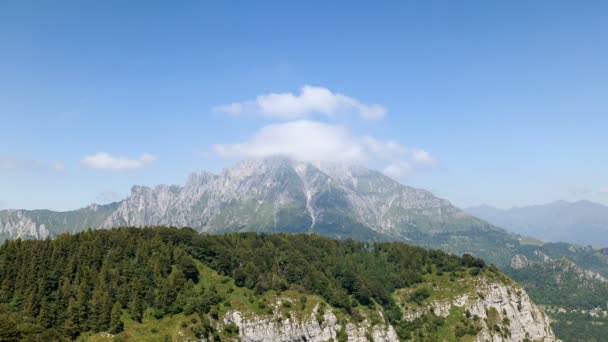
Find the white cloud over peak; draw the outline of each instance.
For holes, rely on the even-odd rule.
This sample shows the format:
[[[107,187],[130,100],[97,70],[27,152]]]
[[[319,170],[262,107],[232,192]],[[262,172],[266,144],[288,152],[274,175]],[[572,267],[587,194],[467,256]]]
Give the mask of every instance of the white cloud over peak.
[[[235,102],[214,107],[214,111],[235,115],[243,113],[257,113],[269,118],[288,119],[297,119],[316,114],[320,114],[331,117],[347,113],[357,113],[362,119],[369,120],[376,120],[384,118],[386,114],[386,110],[384,106],[377,104],[366,104],[354,98],[339,93],[335,93],[326,88],[306,85],[301,88],[300,94],[294,94],[290,92],[284,93],[270,93],[257,96],[255,100],[251,101]]]
[[[259,158],[276,155],[283,155],[292,157],[299,160],[314,161],[325,161],[332,160],[340,162],[355,162],[363,160],[365,156],[362,145],[343,127],[312,121],[301,120],[284,123],[272,124],[264,127],[257,132],[248,140],[242,143],[230,144],[218,144],[213,146],[213,150],[220,156],[233,156],[249,158]]]
[[[326,161],[364,164],[376,166],[384,165],[384,172],[388,175],[394,177],[402,177],[408,174],[415,164],[419,164],[418,160],[423,151],[426,159],[432,160],[430,154],[424,150],[408,148],[395,141],[382,141],[370,136],[356,136],[343,126],[307,120],[298,120],[284,123],[270,124],[260,129],[250,138],[243,142],[230,144],[215,144],[212,148],[216,154],[223,157],[260,158],[277,155],[288,156],[298,160],[311,161]]]
[[[422,149],[413,149],[411,152],[413,162],[420,165],[431,166],[435,165],[436,164],[436,160],[431,156],[429,152]]]
[[[116,157],[104,152],[99,152],[93,155],[85,156],[81,161],[83,164],[91,168],[119,170],[124,169],[134,169],[141,168],[155,161],[157,158],[154,154],[146,153],[142,154],[139,159],[129,159],[125,157]]]
[[[388,176],[395,178],[399,178],[407,176],[410,172],[411,172],[412,168],[410,163],[406,161],[397,161],[386,166],[382,171],[382,172]]]

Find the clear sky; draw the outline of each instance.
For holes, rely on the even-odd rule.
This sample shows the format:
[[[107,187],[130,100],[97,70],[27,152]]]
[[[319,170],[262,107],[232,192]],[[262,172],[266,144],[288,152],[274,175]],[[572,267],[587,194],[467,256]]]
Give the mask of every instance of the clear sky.
[[[486,203],[502,207],[566,200],[588,199],[608,205],[608,2],[604,1],[322,1],[220,1],[18,1],[0,1],[0,208],[74,209],[93,202],[105,202],[125,197],[133,184],[183,184],[189,173],[202,169],[216,172],[240,159],[280,153],[303,159],[329,159],[364,164],[398,178],[404,184],[426,188],[460,206]]]

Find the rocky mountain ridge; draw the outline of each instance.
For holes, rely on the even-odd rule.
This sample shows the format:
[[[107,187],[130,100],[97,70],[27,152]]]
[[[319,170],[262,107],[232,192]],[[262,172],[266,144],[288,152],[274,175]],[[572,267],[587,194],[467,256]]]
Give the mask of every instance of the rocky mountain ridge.
[[[373,238],[377,239],[396,238],[408,241],[410,233],[423,231],[440,232],[447,229],[445,225],[460,220],[469,220],[480,226],[487,225],[427,191],[404,186],[380,173],[356,166],[325,163],[308,163],[278,157],[244,161],[215,175],[205,172],[192,174],[184,186],[160,185],[154,188],[133,186],[129,197],[120,202],[107,205],[95,205],[74,211],[61,213],[53,212],[37,213],[33,211],[15,210],[0,212],[0,234],[6,238],[43,238],[68,231],[72,232],[94,227],[169,225],[193,227],[201,232],[284,230],[324,234],[338,237]],[[351,234],[352,226],[357,235]],[[84,218],[78,222],[74,217]]]

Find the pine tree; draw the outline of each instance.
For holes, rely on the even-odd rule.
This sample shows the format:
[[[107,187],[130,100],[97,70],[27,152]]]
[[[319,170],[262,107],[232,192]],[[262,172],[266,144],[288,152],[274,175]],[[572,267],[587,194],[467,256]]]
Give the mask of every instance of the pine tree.
[[[64,330],[65,334],[73,339],[77,337],[80,331],[80,325],[78,320],[80,316],[78,312],[78,303],[74,298],[70,298],[66,315],[66,320],[64,323]]]
[[[25,308],[24,308],[26,313],[31,316],[36,316],[38,315],[40,303],[39,302],[39,297],[37,291],[37,287],[35,287],[29,291],[31,292],[29,293],[25,302]]]
[[[19,329],[17,329],[17,325],[15,320],[7,314],[0,314],[0,341],[4,341],[8,342],[19,341],[21,340],[21,335]]]
[[[54,325],[56,316],[54,312],[54,305],[46,300],[44,300],[41,304],[39,316],[38,318],[39,322],[43,327],[48,328],[52,327]]]
[[[173,290],[168,280],[166,279],[162,279],[157,286],[155,293],[155,304],[156,308],[161,309],[169,306],[173,303],[175,299],[173,296]]]
[[[101,297],[102,293],[99,287],[95,287],[92,293],[90,304],[90,308],[89,325],[93,331],[98,331],[98,323],[100,314],[101,306]]]
[[[136,294],[135,297],[130,304],[130,314],[132,319],[140,323],[142,322],[144,307],[143,301],[142,301],[140,296]]]
[[[88,287],[85,282],[81,282],[80,286],[79,286],[76,298],[76,302],[78,306],[78,321],[82,329],[88,330],[90,327],[86,326],[90,324],[89,310],[88,307]]]
[[[100,331],[105,331],[109,329],[110,325],[111,317],[111,313],[113,308],[113,304],[111,299],[108,293],[105,290],[102,294],[99,316],[98,317],[98,327]]]
[[[121,319],[122,312],[122,308],[119,302],[117,301],[113,305],[110,317],[110,327],[109,332],[113,334],[116,334],[122,332],[124,328],[124,325]]]

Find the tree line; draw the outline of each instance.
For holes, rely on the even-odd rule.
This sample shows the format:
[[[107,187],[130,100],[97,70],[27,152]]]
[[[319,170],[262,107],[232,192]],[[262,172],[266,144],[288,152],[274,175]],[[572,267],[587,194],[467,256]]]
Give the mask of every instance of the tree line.
[[[461,258],[435,250],[429,250],[400,243],[371,243],[332,239],[313,235],[234,233],[223,235],[201,235],[189,228],[154,227],[150,228],[117,228],[110,230],[90,230],[73,235],[65,234],[53,239],[24,241],[20,240],[7,241],[0,248],[0,340],[51,340],[74,339],[84,332],[102,332],[119,333],[123,328],[121,317],[125,311],[134,321],[141,321],[147,309],[157,318],[182,312],[206,315],[223,300],[213,286],[196,286],[202,280],[197,263],[201,263],[234,280],[236,286],[249,288],[259,295],[271,290],[278,291],[292,290],[321,296],[327,303],[350,314],[353,307],[359,305],[381,305],[389,322],[395,326],[400,337],[408,336],[412,324],[403,322],[400,311],[391,294],[395,290],[422,282],[424,274],[436,272],[466,272],[475,275],[487,266],[482,260],[466,255]]]

